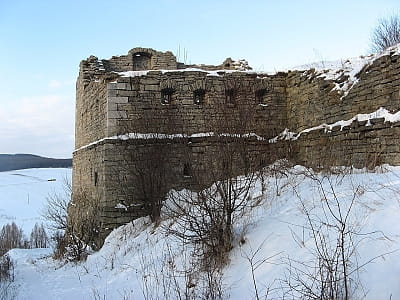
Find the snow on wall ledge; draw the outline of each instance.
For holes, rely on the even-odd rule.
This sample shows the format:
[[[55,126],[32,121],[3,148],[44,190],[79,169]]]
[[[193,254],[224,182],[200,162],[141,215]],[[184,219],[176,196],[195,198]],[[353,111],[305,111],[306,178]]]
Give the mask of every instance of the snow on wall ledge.
[[[301,135],[305,133],[309,133],[314,131],[318,131],[322,130],[327,133],[331,132],[334,128],[339,127],[341,132],[345,128],[351,127],[354,121],[353,127],[364,126],[371,126],[375,123],[379,123],[383,120],[384,123],[395,123],[400,121],[400,111],[395,113],[391,113],[386,109],[381,107],[377,110],[371,113],[365,114],[358,114],[354,117],[348,120],[341,120],[331,124],[324,123],[320,125],[305,129],[297,133],[293,132],[286,128],[277,136],[273,138],[268,140],[270,144],[271,143],[275,143],[279,141],[285,140],[289,140],[294,141],[300,138]]]

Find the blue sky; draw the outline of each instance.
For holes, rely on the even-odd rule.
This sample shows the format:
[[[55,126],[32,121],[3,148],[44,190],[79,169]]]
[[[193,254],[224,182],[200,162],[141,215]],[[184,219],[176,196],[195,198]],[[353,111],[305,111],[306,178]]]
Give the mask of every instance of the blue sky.
[[[334,60],[368,53],[370,33],[380,17],[387,16],[400,10],[400,0],[354,1],[305,1],[285,0],[273,1],[249,0],[245,1],[205,0],[90,1],[78,0],[59,1],[55,0],[18,0],[12,1],[0,0],[0,130],[1,134],[0,153],[31,153],[55,157],[71,157],[73,149],[74,121],[75,81],[78,74],[79,62],[92,54],[102,58],[125,54],[132,48],[139,46],[152,48],[163,51],[171,50],[176,54],[178,49],[187,54],[187,63],[220,64],[227,56],[236,59],[245,58],[255,70],[273,71],[321,60]]]

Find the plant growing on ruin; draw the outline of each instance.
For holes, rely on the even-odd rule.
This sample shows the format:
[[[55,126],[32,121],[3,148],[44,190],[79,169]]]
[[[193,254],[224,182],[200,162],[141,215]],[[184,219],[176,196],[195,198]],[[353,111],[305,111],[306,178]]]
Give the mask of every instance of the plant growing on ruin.
[[[371,40],[371,47],[372,51],[376,52],[380,52],[400,42],[400,14],[394,14],[389,17],[380,19],[377,24],[372,33]]]

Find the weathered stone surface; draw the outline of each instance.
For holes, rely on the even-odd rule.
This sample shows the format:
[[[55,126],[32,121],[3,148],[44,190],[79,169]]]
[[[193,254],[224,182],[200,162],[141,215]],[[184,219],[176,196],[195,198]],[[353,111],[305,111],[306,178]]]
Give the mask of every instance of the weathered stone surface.
[[[272,75],[243,72],[221,72],[210,74],[206,70],[234,69],[231,60],[225,60],[226,65],[214,66],[186,65],[178,62],[171,52],[164,53],[145,48],[133,48],[127,55],[99,61],[95,56],[81,62],[77,86],[76,117],[76,150],[74,154],[73,187],[75,192],[81,189],[87,190],[89,195],[99,201],[101,209],[99,217],[102,238],[114,227],[149,213],[144,202],[143,187],[138,170],[152,169],[157,171],[151,175],[162,180],[156,195],[162,198],[169,189],[186,187],[196,189],[224,175],[218,173],[224,160],[224,154],[234,149],[235,173],[240,175],[247,168],[254,169],[280,158],[285,158],[294,162],[319,168],[335,165],[373,166],[382,163],[400,164],[400,123],[389,123],[380,118],[369,121],[355,121],[344,127],[337,126],[328,131],[324,129],[304,133],[295,141],[282,140],[271,144],[268,140],[277,136],[287,128],[295,133],[322,124],[332,124],[340,120],[348,120],[359,114],[371,113],[381,107],[397,113],[400,109],[400,61],[397,56],[383,56],[365,68],[358,74],[359,80],[346,95],[333,89],[334,82],[315,76],[315,70],[282,72]],[[242,134],[254,133],[265,139],[261,140],[251,137],[246,139],[224,138],[205,135],[210,132],[217,133]],[[133,132],[135,139],[126,140],[106,138]],[[133,77],[121,77],[117,72],[140,71]],[[206,71],[181,71],[187,67],[201,68]],[[339,77],[336,83],[341,85],[347,78]],[[125,205],[128,209],[117,208],[119,203]],[[171,73],[157,70],[176,70]],[[157,134],[165,134],[161,139]],[[146,69],[153,71],[140,72]]]

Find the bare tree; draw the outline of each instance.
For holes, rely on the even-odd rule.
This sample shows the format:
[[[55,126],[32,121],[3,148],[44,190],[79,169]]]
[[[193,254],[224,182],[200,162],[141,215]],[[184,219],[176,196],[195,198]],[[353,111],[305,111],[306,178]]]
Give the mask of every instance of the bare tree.
[[[50,228],[57,231],[59,230],[64,231],[67,227],[67,211],[68,205],[71,199],[72,190],[72,186],[70,180],[64,177],[63,184],[63,191],[59,193],[54,192],[50,194],[46,197],[46,203],[41,213],[42,217],[46,219],[50,224]]]
[[[394,14],[387,18],[383,18],[379,20],[378,25],[374,29],[372,33],[371,40],[371,50],[375,52],[380,52],[400,42],[400,14]]]
[[[96,243],[99,233],[100,225],[98,221],[99,205],[99,200],[82,189],[77,190],[73,201],[71,200],[72,192],[72,184],[66,177],[63,183],[63,191],[59,193],[53,193],[48,195],[46,204],[42,210],[41,214],[50,224],[50,228],[55,231],[52,237],[56,244],[54,258],[67,258],[71,260],[80,260],[85,259],[88,247],[96,249]],[[35,239],[38,232],[32,232],[31,238],[37,244],[43,244],[43,240],[40,242]]]
[[[160,144],[155,143],[146,147],[147,153],[139,161],[136,157],[135,163],[131,168],[131,172],[133,173],[135,180],[135,184],[139,195],[137,200],[141,203],[143,209],[150,217],[153,222],[158,222],[160,217],[161,208],[167,192],[166,189],[166,177],[168,170],[166,167],[166,158],[169,145],[166,145],[161,142]],[[135,155],[132,152],[131,155]]]
[[[33,228],[30,237],[30,244],[31,248],[47,248],[48,246],[48,240],[49,242],[48,236],[44,227],[43,224],[40,224],[40,225],[36,223]]]
[[[167,165],[168,154],[171,149],[171,145],[165,141],[163,133],[165,129],[162,125],[154,122],[160,113],[159,111],[147,110],[136,120],[131,120],[121,126],[120,131],[121,137],[124,137],[122,142],[118,145],[121,149],[123,164],[115,164],[114,171],[119,174],[119,183],[122,188],[116,193],[122,193],[120,199],[120,203],[124,208],[127,213],[136,212],[140,211],[144,215],[149,215],[152,221],[156,223],[159,221],[162,204],[168,191],[167,186],[170,181],[168,174],[170,171]]]
[[[233,223],[244,214],[246,207],[251,207],[250,192],[256,177],[253,173],[247,176],[233,177],[218,181],[208,188],[195,192],[187,190],[176,192],[171,192],[165,205],[165,210],[167,214],[175,219],[176,223],[174,229],[168,228],[168,230],[185,242],[194,244],[199,250],[198,254],[202,259],[205,268],[217,269],[222,266],[227,262],[227,253],[232,249],[233,235]],[[229,168],[229,164],[224,164],[225,168]],[[231,174],[226,170],[226,174]]]
[[[254,172],[260,165],[255,154],[249,133],[252,127],[253,112],[246,101],[251,101],[241,95],[239,84],[233,77],[225,82],[225,102],[220,105],[212,124],[218,129],[214,133],[212,143],[209,148],[215,151],[207,165],[200,170],[195,165],[191,173],[192,183],[199,188],[194,191],[171,192],[164,208],[168,214],[176,219],[176,227],[171,231],[185,242],[194,244],[198,249],[198,254],[202,259],[204,270],[215,274],[228,260],[228,254],[233,246],[234,236],[233,227],[237,219],[243,216],[247,208],[252,206],[251,195],[251,190],[259,173]]]
[[[57,192],[49,193],[46,198],[46,202],[41,212],[42,217],[47,220],[48,227],[53,231],[51,238],[55,243],[55,247],[53,257],[57,259],[62,259],[66,253],[67,249],[67,242],[64,235],[68,225],[67,219],[68,211],[68,204],[70,203],[72,192],[72,184],[68,178],[64,178],[63,183],[63,188],[62,192]]]
[[[7,224],[3,226],[0,232],[0,256],[4,255],[8,250],[15,248],[26,248],[28,247],[28,243],[24,237],[24,235],[22,229],[17,226],[13,221],[11,224]]]

